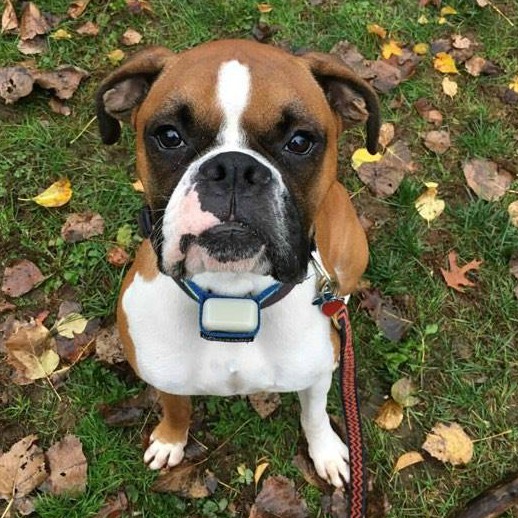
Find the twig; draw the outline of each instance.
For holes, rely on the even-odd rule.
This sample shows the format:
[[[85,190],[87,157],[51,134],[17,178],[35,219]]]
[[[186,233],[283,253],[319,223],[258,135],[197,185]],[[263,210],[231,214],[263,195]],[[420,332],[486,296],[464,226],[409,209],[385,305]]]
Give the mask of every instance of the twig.
[[[512,428],[508,430],[504,431],[494,435],[490,436],[472,440],[473,443],[483,441],[487,441],[501,436],[506,435],[512,432]]]
[[[14,502],[14,497],[12,497],[9,501],[7,506],[2,515],[1,518],[5,518],[7,517],[10,510]]]
[[[514,27],[515,26],[513,22],[495,5],[493,4],[491,0],[486,0],[488,4],[493,9],[505,19],[510,25]]]
[[[95,115],[84,127],[77,136],[70,141],[69,144],[70,145],[74,144],[87,130],[91,125],[97,118]]]

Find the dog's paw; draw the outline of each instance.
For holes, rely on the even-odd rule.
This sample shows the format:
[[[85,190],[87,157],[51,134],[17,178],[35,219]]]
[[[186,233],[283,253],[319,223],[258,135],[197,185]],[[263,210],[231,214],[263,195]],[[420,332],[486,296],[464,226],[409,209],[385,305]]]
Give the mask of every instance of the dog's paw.
[[[338,488],[343,487],[344,481],[348,483],[350,478],[349,459],[349,452],[347,447],[338,436],[335,432],[331,429],[323,434],[308,439],[308,448],[309,454],[314,463],[315,468],[319,476],[333,485]]]
[[[144,461],[150,469],[157,470],[166,466],[171,467],[175,466],[180,463],[184,456],[184,449],[185,443],[181,442],[172,443],[168,443],[155,439],[151,436],[149,445],[144,455]]]

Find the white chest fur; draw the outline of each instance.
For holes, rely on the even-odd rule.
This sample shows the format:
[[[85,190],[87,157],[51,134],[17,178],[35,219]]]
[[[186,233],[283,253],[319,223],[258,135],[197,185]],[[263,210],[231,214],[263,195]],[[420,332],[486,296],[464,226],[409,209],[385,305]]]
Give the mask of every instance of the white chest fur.
[[[122,305],[127,317],[129,333],[133,341],[139,374],[143,379],[161,391],[181,395],[224,395],[247,394],[262,391],[298,391],[311,386],[324,374],[333,370],[333,348],[331,343],[329,321],[311,302],[315,293],[314,279],[310,278],[293,289],[285,298],[268,308],[262,310],[260,331],[253,342],[247,344],[213,342],[202,339],[199,335],[197,303],[187,297],[169,277],[160,274],[151,281],[145,281],[138,273],[123,295]]]

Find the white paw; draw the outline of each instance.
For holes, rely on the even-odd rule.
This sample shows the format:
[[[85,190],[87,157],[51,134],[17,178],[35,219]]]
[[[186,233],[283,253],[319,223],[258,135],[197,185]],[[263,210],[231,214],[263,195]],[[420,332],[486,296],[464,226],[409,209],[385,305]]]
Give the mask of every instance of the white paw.
[[[170,443],[164,443],[157,439],[153,439],[153,434],[150,439],[150,443],[144,455],[144,461],[150,469],[155,470],[161,469],[163,467],[167,466],[172,467],[180,463],[184,456],[184,448],[185,444],[184,442]]]
[[[313,461],[317,472],[319,476],[334,486],[339,488],[343,487],[344,481],[348,483],[350,478],[349,459],[349,452],[347,447],[333,430],[330,429],[322,433],[307,436],[309,454]]]

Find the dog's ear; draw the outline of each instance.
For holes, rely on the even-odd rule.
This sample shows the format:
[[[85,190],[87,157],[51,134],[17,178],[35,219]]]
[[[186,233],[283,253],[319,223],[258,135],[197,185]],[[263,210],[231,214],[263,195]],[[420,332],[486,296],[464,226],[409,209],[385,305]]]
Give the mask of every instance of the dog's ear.
[[[96,103],[97,117],[102,141],[106,144],[113,144],[120,139],[120,121],[129,121],[134,108],[142,102],[147,94],[152,83],[158,76],[166,64],[175,54],[167,48],[161,47],[150,47],[135,54],[124,64],[107,77],[101,84],[96,94]]]
[[[331,276],[336,279],[339,285],[341,295],[349,294],[357,288],[360,279],[366,268],[368,260],[368,247],[366,237],[345,188],[339,181],[335,180],[328,191],[317,213],[315,221],[315,241],[324,266]]]
[[[367,135],[367,149],[372,154],[376,153],[381,122],[380,115],[380,107],[378,97],[373,88],[333,55],[314,52],[309,52],[300,57],[307,62],[312,73],[324,91],[330,106],[340,117],[343,129],[358,123],[366,121]]]

